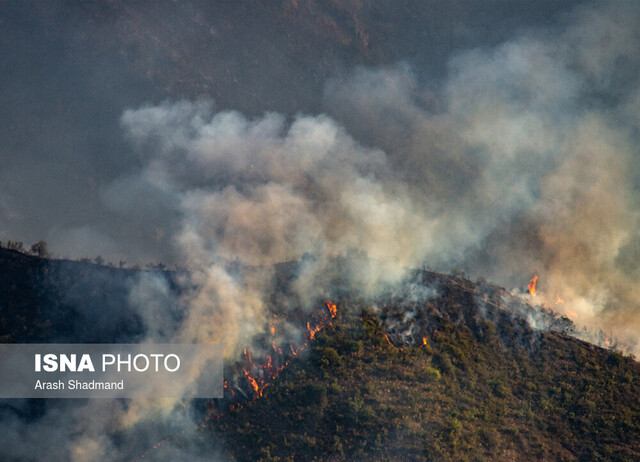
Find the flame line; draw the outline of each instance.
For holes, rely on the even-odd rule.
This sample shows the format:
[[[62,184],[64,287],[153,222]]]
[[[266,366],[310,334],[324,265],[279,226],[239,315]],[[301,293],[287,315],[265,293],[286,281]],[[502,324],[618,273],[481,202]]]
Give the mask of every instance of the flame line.
[[[281,366],[277,367],[273,366],[271,355],[268,355],[266,363],[262,366],[255,366],[251,357],[251,352],[244,348],[243,355],[249,362],[252,368],[264,371],[266,370],[272,381],[276,378],[280,371],[290,364],[291,358],[287,359]],[[307,326],[309,333],[309,341],[315,340],[315,334],[325,327],[331,324],[331,320],[337,316],[337,305],[327,300],[326,305],[329,312],[329,316],[322,319],[320,323],[311,329],[308,321]],[[251,376],[247,369],[243,369],[245,378],[250,386],[254,391],[254,398],[261,397],[264,389],[271,384],[265,380]],[[167,442],[185,434],[186,428],[181,431],[173,434],[158,442],[145,452],[139,456],[130,461],[134,462],[145,458],[152,452],[158,449]],[[293,358],[295,357],[309,345],[307,340],[300,347],[296,348],[289,344]],[[210,419],[209,415],[194,427],[197,429],[206,424]],[[241,403],[230,403],[228,409],[243,408]],[[235,397],[235,393],[226,380],[224,382],[224,388],[229,390]],[[272,346],[275,352],[282,354],[282,350],[273,342]],[[217,420],[221,417],[223,413],[218,413]],[[275,335],[274,328],[271,328],[272,335]],[[271,375],[267,371],[272,370]]]

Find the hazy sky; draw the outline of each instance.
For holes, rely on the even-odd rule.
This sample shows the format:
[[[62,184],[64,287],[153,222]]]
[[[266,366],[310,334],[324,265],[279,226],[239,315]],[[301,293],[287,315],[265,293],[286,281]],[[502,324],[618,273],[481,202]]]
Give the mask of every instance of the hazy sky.
[[[233,109],[250,118],[272,110],[290,118],[298,113],[314,115],[329,112],[324,96],[328,80],[347,76],[358,66],[378,68],[402,62],[410,66],[420,90],[433,90],[435,94],[422,103],[438,105],[438,91],[448,74],[449,59],[457,52],[474,47],[491,47],[529,27],[554,27],[575,2],[539,1],[486,1],[482,2],[414,1],[353,1],[335,2],[253,1],[185,2],[151,1],[120,2],[0,1],[0,82],[0,240],[23,240],[26,245],[45,238],[56,255],[77,257],[102,255],[114,261],[122,259],[132,262],[175,261],[175,250],[170,241],[182,218],[178,205],[145,190],[129,191],[126,197],[113,198],[113,182],[137,174],[142,161],[124,135],[120,119],[125,110],[167,101],[211,99],[216,110]],[[353,136],[362,138],[363,128],[351,127]],[[340,115],[336,110],[332,115],[340,121]]]

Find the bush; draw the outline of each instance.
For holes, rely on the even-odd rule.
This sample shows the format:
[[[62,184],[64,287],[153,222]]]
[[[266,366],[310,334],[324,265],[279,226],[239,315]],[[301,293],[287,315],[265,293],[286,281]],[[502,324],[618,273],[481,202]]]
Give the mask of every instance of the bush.
[[[328,368],[342,365],[342,359],[337,351],[332,347],[326,347],[321,349],[320,356],[320,363],[323,368]]]
[[[424,378],[425,378],[427,382],[433,382],[437,381],[441,379],[441,374],[439,370],[431,367],[427,366],[424,371]]]
[[[508,396],[510,392],[509,388],[500,380],[495,380],[491,382],[492,391],[495,396],[500,398],[504,398]]]
[[[49,257],[50,255],[48,249],[48,247],[46,241],[42,240],[40,240],[32,245],[30,249],[30,253],[37,256],[44,257]]]
[[[453,365],[450,358],[446,353],[441,353],[443,354],[438,354],[434,356],[435,362],[440,371],[445,374],[450,374],[453,370]]]

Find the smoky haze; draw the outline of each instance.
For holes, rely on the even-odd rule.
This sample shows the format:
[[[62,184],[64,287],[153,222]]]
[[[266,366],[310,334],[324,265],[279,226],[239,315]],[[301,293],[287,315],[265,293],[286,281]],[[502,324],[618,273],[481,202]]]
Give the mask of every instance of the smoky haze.
[[[309,254],[322,258],[305,269],[297,282],[301,300],[328,291],[318,282],[328,270],[322,259],[356,253],[376,262],[351,273],[355,284],[367,293],[400,280],[407,269],[423,265],[446,271],[457,268],[517,289],[525,286],[532,274],[539,274],[538,301],[553,307],[585,327],[604,329],[635,350],[637,321],[636,266],[630,254],[637,246],[637,146],[638,52],[637,7],[629,2],[578,8],[562,23],[522,30],[500,44],[457,51],[449,59],[446,77],[434,88],[421,80],[415,64],[406,61],[387,66],[358,66],[327,79],[324,86],[321,112],[314,115],[269,112],[252,116],[233,110],[217,110],[210,99],[168,101],[126,109],[120,119],[123,135],[139,158],[140,169],[119,178],[103,190],[103,203],[119,205],[122,215],[140,216],[146,196],[172,207],[180,218],[171,242],[187,267],[203,274],[198,286],[210,288],[198,300],[215,300],[221,278],[220,261],[236,259],[246,265],[268,265]],[[266,279],[242,305],[251,307],[249,319],[262,312],[259,301]]]
[[[350,73],[354,65],[391,65],[403,59],[414,64],[421,80],[435,83],[446,75],[446,64],[452,51],[478,45],[493,45],[508,37],[517,28],[545,21],[570,7],[569,2],[560,6],[553,2],[475,2],[471,6],[427,1],[418,7],[411,2],[272,2],[251,1],[223,2],[85,2],[0,2],[0,52],[3,56],[0,91],[1,180],[0,197],[0,240],[20,240],[28,244],[46,238],[54,254],[76,258],[102,256],[111,260],[145,264],[151,260],[172,263],[178,259],[171,247],[172,236],[180,225],[180,209],[167,198],[153,196],[153,191],[136,189],[136,200],[143,199],[135,218],[120,212],[131,205],[103,197],[110,186],[140,168],[140,161],[123,136],[119,120],[124,110],[165,101],[211,99],[217,110],[237,110],[251,118],[270,110],[289,117],[297,113],[318,114],[325,112],[322,103],[325,81],[340,72]]]
[[[638,311],[638,139],[640,95],[638,5],[633,2],[423,2],[339,2],[187,2],[183,8],[170,3],[3,3],[3,22],[2,125],[0,209],[1,238],[31,242],[45,237],[55,255],[75,257],[97,256],[137,263],[160,261],[189,268],[189,288],[179,302],[187,308],[178,328],[165,323],[175,304],[161,280],[143,277],[131,290],[130,305],[141,314],[149,340],[224,343],[226,358],[237,358],[238,351],[266,328],[266,297],[273,285],[272,264],[304,257],[293,290],[303,308],[331,292],[334,258],[349,256],[361,263],[348,268],[349,285],[370,296],[401,281],[409,269],[424,266],[444,271],[459,269],[523,293],[532,275],[539,275],[537,299],[590,329],[604,329],[638,353],[640,318]],[[87,404],[90,413],[103,412],[110,417],[87,423],[81,404],[55,407],[38,426],[24,429],[18,419],[9,420],[0,447],[23,440],[9,455],[34,459],[36,434],[59,442],[60,457],[75,460],[114,460],[131,455],[113,441],[113,428],[130,428],[132,436],[149,433],[158,436],[191,421],[170,405],[131,402],[107,411],[98,403]],[[242,278],[227,269],[230,261],[252,270]],[[168,421],[166,429],[150,423]],[[198,445],[184,450],[198,455]]]

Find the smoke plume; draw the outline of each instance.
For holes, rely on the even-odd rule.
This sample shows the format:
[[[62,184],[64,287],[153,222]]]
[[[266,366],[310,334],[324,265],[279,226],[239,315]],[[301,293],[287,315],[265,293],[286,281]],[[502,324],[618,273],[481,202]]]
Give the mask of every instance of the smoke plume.
[[[630,254],[639,246],[636,208],[638,101],[638,31],[632,18],[637,17],[636,6],[618,3],[577,11],[565,26],[527,32],[495,47],[466,50],[451,58],[448,78],[439,88],[422,88],[408,63],[376,70],[362,67],[326,83],[323,115],[293,115],[270,113],[250,118],[234,111],[214,112],[212,101],[178,101],[126,110],[120,122],[144,164],[135,180],[165,197],[180,210],[181,224],[173,242],[187,267],[196,270],[200,293],[194,294],[196,326],[218,317],[231,349],[260,329],[268,274],[247,283],[225,272],[222,262],[235,260],[246,266],[265,266],[310,254],[318,259],[296,281],[301,301],[331,290],[323,286],[332,256],[365,255],[368,263],[351,267],[352,286],[369,294],[401,279],[407,269],[425,265],[446,271],[457,268],[511,287],[524,287],[534,273],[539,275],[539,297],[533,301],[554,307],[582,326],[604,329],[637,350],[637,266]]]
[[[485,277],[507,287],[524,288],[532,275],[539,274],[538,297],[532,302],[545,304],[573,319],[578,326],[605,330],[639,353],[637,267],[635,256],[638,246],[637,195],[638,177],[638,70],[640,59],[632,44],[638,44],[637,7],[628,3],[615,3],[596,8],[579,9],[566,27],[527,32],[496,47],[467,50],[451,59],[448,80],[436,91],[423,89],[406,66],[380,70],[361,68],[350,75],[330,82],[325,93],[325,109],[365,144],[381,147],[416,207],[427,219],[415,232],[424,240],[438,243],[416,259],[441,270],[462,269],[474,277]]]

